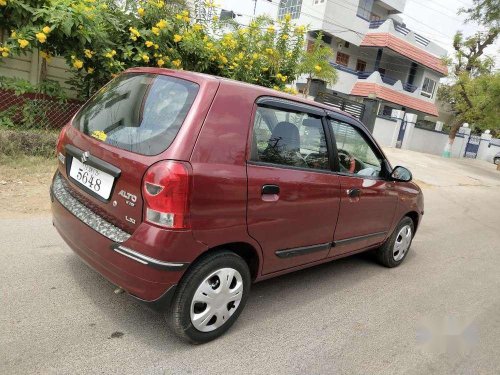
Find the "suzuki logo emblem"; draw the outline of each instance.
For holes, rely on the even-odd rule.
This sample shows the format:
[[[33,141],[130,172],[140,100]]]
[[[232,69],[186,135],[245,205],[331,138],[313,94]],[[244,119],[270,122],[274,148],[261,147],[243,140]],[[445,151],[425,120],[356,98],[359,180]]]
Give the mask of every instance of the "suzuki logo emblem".
[[[86,151],[82,153],[81,158],[81,162],[84,163],[87,161],[90,156],[90,153],[87,151]]]

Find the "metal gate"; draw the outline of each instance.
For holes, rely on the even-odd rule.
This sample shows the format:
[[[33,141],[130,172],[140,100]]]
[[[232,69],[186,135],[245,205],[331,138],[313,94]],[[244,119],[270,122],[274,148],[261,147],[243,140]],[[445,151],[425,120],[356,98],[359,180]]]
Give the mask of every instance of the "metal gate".
[[[346,112],[361,120],[364,114],[365,109],[365,105],[363,104],[334,95],[324,92],[319,92],[315,98],[315,101],[326,104]]]
[[[481,136],[475,135],[471,135],[468,140],[465,150],[464,157],[469,158],[476,158],[479,148],[481,140]]]

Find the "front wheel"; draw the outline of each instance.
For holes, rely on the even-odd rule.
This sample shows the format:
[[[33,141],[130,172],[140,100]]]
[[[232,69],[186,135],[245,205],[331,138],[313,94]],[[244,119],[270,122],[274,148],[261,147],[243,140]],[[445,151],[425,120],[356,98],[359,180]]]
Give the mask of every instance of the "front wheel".
[[[181,281],[172,302],[167,318],[173,331],[181,338],[194,343],[202,343],[210,341],[222,335],[237,319],[245,305],[250,291],[251,276],[247,263],[238,255],[229,251],[221,251],[202,258],[189,269]]]
[[[398,266],[403,262],[410,248],[414,233],[414,227],[413,220],[408,217],[404,217],[400,222],[392,234],[387,240],[376,252],[377,257],[380,263],[385,266],[391,268]]]

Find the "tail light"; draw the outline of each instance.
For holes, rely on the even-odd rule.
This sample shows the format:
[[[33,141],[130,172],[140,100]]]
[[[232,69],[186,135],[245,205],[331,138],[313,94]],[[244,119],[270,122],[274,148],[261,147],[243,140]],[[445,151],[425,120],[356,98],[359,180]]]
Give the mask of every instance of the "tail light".
[[[66,133],[67,129],[69,125],[65,125],[61,130],[58,137],[56,145],[56,151],[59,152],[61,151],[61,143]]]
[[[155,164],[148,169],[145,175],[143,183],[143,194],[145,201],[145,221],[164,227],[175,229],[185,229],[190,227],[189,217],[190,171],[186,163],[174,161],[162,161]]]

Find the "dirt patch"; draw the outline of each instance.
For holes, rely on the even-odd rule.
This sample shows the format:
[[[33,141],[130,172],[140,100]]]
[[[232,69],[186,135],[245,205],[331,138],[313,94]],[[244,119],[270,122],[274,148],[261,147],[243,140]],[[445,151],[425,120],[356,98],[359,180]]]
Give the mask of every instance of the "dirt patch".
[[[49,187],[52,177],[57,166],[56,160],[38,157],[32,157],[22,156],[13,158],[0,155],[0,200],[2,203],[0,211],[0,218],[10,218],[28,215],[49,213],[50,209]]]

